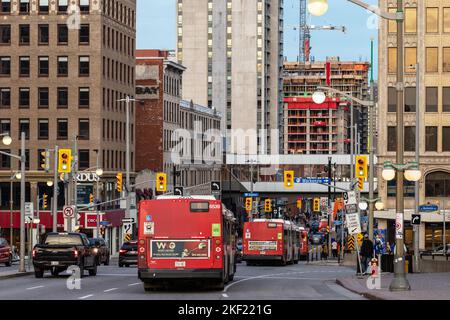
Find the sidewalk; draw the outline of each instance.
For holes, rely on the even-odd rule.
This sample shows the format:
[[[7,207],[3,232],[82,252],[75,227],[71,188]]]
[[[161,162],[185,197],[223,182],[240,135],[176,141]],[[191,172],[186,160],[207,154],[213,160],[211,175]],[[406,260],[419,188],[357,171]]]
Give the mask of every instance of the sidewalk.
[[[17,277],[21,277],[29,275],[34,274],[33,270],[28,268],[25,268],[28,270],[25,272],[18,272],[19,266],[16,264],[15,263],[12,267],[6,268],[5,269],[7,270],[3,270],[3,268],[0,268],[0,280],[5,279],[13,278]]]
[[[403,292],[390,292],[389,287],[394,274],[388,273],[381,275],[381,290],[371,290],[367,288],[366,283],[368,275],[361,279],[355,276],[342,278],[338,278],[336,281],[338,284],[351,291],[373,300],[450,300],[450,273],[426,273],[406,274],[411,287],[411,291]]]

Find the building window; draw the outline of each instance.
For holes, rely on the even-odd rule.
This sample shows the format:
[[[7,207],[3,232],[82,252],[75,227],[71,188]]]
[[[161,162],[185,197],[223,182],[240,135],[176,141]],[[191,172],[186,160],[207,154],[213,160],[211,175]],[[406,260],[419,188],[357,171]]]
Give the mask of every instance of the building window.
[[[0,57],[0,76],[10,76],[11,74],[11,58],[9,57]]]
[[[426,7],[426,32],[429,33],[438,33],[439,31],[439,22],[438,24],[439,18],[439,8],[432,8],[428,7],[427,9]]]
[[[442,107],[442,112],[450,112],[450,87],[443,87],[442,90],[442,102],[443,100]]]
[[[390,152],[396,151],[396,127],[389,126],[388,129],[388,138],[387,151]]]
[[[89,24],[85,24],[87,25],[82,25],[80,26],[79,35],[79,44],[89,44],[90,40],[90,28]]]
[[[415,71],[415,69],[410,67],[412,66],[414,67],[417,63],[417,48],[415,47],[406,47],[404,53],[405,51],[405,73],[414,73]]]
[[[10,108],[11,104],[11,89],[9,88],[0,88],[0,108]]]
[[[38,58],[39,64],[38,68],[39,72],[38,75],[41,77],[48,77],[49,73],[49,57],[40,57]]]
[[[19,75],[22,77],[28,77],[30,74],[30,57],[20,57],[19,60]]]
[[[391,73],[396,73],[397,69],[397,48],[393,47],[389,47],[391,48],[388,48],[388,72]]]
[[[90,0],[80,0],[80,12],[87,13],[89,13],[90,9]]]
[[[19,28],[19,44],[22,45],[29,45],[30,41],[30,26],[28,25],[20,25]]]
[[[89,108],[90,100],[90,89],[88,88],[80,88],[79,91],[79,107],[82,108]]]
[[[68,0],[58,0],[58,13],[67,13],[68,7]]]
[[[416,108],[416,88],[414,87],[406,87],[405,90],[405,112],[415,112]]]
[[[436,87],[426,87],[426,112],[438,112],[438,88]]]
[[[388,87],[388,112],[396,112],[397,110],[397,92],[395,87]]]
[[[80,56],[79,59],[79,76],[89,76],[90,62],[90,58],[87,56]]]
[[[19,141],[21,138],[21,133],[24,132],[27,140],[29,140],[30,135],[29,134],[29,119],[19,119]]]
[[[47,0],[39,0],[39,13],[42,14],[48,14],[49,10],[49,1]]]
[[[89,150],[78,150],[79,165],[79,169],[82,170],[88,169],[90,165],[89,152]]]
[[[60,108],[68,108],[68,88],[66,87],[59,87],[57,90],[57,107]]]
[[[67,140],[68,138],[68,119],[58,119],[57,122],[57,139],[60,140]]]
[[[49,106],[49,88],[39,88],[38,91],[38,98],[39,108],[48,108]]]
[[[438,72],[438,48],[436,47],[427,47],[426,50],[426,72]]]
[[[405,33],[417,33],[417,8],[411,7],[410,8],[406,8],[404,9],[405,17],[405,24],[404,29],[405,27]]]
[[[403,183],[404,197],[414,197],[415,195],[415,183],[411,181],[404,179]],[[387,196],[390,197],[396,197],[397,193],[396,184],[396,179],[387,182]]]
[[[4,134],[11,135],[11,120],[7,119],[0,119],[0,134]]]
[[[2,0],[0,1],[1,3],[1,13],[6,14],[6,13],[10,13],[11,11],[11,0]]]
[[[49,44],[49,25],[47,24],[43,25],[39,25],[38,28],[38,43],[41,45],[45,44]]]
[[[404,129],[404,151],[411,152],[415,151],[415,126],[405,126]]]
[[[443,72],[450,72],[450,47],[444,47],[443,50]]]
[[[448,8],[443,8],[443,32],[446,33],[450,33],[450,8],[446,7]]]
[[[424,129],[426,129],[425,146],[425,151],[428,152],[437,152],[438,131],[438,127],[428,127],[428,126]]]
[[[450,197],[450,173],[439,171],[428,174],[425,178],[425,197]]]
[[[57,68],[58,76],[68,76],[68,57],[66,56],[62,56],[58,57],[58,66]]]
[[[39,119],[38,122],[38,139],[41,140],[48,140],[49,136],[49,123],[48,119]]]
[[[0,44],[11,44],[11,26],[9,25],[0,25]]]
[[[9,169],[10,169],[11,165],[11,157],[8,156],[3,154],[0,154],[0,169],[4,170]],[[0,151],[8,153],[11,153],[11,150],[7,149],[2,149],[4,150],[0,150]]]
[[[58,44],[67,44],[68,42],[69,33],[68,32],[68,28],[66,24],[61,24],[59,25],[58,26]]]
[[[442,129],[442,151],[445,152],[449,152],[450,150],[450,127],[446,126],[445,125]]]
[[[80,140],[89,140],[90,138],[90,132],[89,119],[79,119],[79,134]]]
[[[30,89],[28,88],[20,88],[19,91],[19,107],[22,108],[29,108],[30,104]]]

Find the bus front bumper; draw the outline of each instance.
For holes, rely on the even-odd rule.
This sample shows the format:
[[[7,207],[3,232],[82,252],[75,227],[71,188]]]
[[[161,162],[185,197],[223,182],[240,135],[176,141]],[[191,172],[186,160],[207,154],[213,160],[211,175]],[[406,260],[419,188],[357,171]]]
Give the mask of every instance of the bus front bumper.
[[[143,281],[147,280],[160,279],[223,279],[223,273],[222,269],[191,269],[181,270],[159,269],[154,269],[140,268],[138,271],[138,277]]]
[[[278,261],[282,260],[283,257],[279,255],[243,255],[242,261]]]

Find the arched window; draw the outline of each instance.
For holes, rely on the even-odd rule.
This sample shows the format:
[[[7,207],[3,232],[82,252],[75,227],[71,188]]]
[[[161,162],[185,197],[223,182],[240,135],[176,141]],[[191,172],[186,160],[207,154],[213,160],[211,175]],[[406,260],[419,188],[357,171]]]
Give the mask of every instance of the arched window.
[[[440,171],[431,173],[426,176],[425,195],[427,197],[450,197],[450,173]]]

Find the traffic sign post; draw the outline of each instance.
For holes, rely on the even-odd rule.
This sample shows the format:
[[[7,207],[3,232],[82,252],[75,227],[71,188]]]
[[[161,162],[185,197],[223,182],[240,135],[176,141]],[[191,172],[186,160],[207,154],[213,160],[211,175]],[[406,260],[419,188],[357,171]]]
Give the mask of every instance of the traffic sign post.
[[[74,220],[76,212],[76,206],[64,206],[63,210],[63,214],[65,221],[64,226],[65,224],[65,230],[69,231],[67,232],[72,232],[72,231],[74,228],[75,223],[74,225],[75,220]]]
[[[361,231],[360,217],[358,213],[347,213],[346,216],[346,222],[349,236],[354,237],[362,232]],[[359,269],[362,274],[366,270],[362,270],[361,264],[361,260],[359,252],[359,246],[358,241],[355,241],[355,243],[357,254],[358,259]]]

